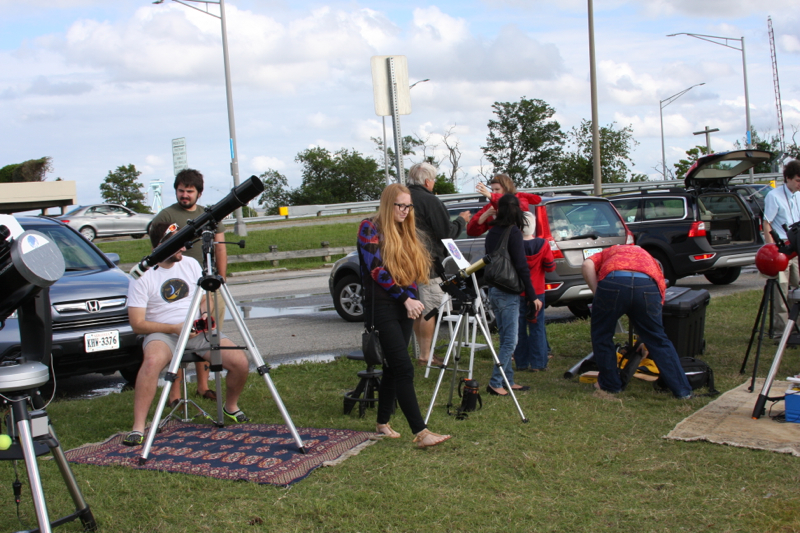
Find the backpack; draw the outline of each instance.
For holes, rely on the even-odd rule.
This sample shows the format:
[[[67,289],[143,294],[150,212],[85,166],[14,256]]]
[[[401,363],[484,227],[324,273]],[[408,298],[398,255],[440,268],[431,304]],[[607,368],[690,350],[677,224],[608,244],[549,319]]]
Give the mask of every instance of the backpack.
[[[693,391],[704,387],[708,387],[708,393],[704,395],[713,396],[719,394],[719,391],[715,389],[713,371],[707,363],[693,357],[680,357],[681,366]],[[665,384],[661,376],[653,385],[659,390],[667,390],[668,388]]]

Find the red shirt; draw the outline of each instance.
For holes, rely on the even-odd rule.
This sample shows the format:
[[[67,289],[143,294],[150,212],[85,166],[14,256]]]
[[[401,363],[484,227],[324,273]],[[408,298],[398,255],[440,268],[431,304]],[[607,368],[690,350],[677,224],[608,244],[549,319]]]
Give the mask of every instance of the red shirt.
[[[621,270],[645,273],[657,283],[664,304],[666,284],[661,270],[657,262],[647,251],[636,245],[616,245],[605,249],[601,252],[589,257],[594,263],[599,282],[612,272]]]
[[[486,232],[490,227],[489,223],[495,218],[490,216],[482,225],[478,221],[481,215],[492,206],[497,210],[499,198],[503,196],[501,194],[493,193],[489,202],[474,215],[470,219],[467,225],[467,235],[474,237],[479,236]],[[524,212],[529,210],[529,204],[535,205],[541,203],[541,196],[531,193],[519,192],[514,195],[519,199],[520,209]]]

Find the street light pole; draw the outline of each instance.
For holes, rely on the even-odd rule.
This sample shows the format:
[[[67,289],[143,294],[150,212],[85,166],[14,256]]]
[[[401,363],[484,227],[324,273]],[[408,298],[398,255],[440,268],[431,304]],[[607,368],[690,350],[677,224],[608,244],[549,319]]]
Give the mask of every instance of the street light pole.
[[[221,23],[222,43],[228,117],[229,129],[229,146],[231,154],[231,162],[230,166],[234,187],[238,187],[240,183],[239,176],[238,151],[236,137],[234,111],[232,95],[229,55],[228,50],[226,16],[224,0],[171,0],[180,4],[219,19]],[[242,207],[238,207],[234,212],[236,221],[234,228],[235,233],[241,236],[247,236],[247,229],[243,219]],[[208,4],[220,5],[220,15],[216,15],[208,10]],[[206,10],[201,9],[185,2],[192,2],[205,4]],[[153,4],[161,4],[165,0],[155,0]]]
[[[662,179],[667,180],[665,157],[665,143],[664,138],[663,115],[663,108],[664,108],[695,87],[706,84],[704,82],[702,83],[696,84],[666,99],[659,102],[660,106],[661,133],[662,155]]]
[[[596,67],[594,37],[593,0],[588,0],[588,18],[589,40],[590,70],[591,114],[592,116],[592,147],[594,196],[602,196],[601,155],[600,144],[599,119],[597,95]]]
[[[670,37],[680,35],[685,35],[740,51],[742,54],[743,68],[744,90],[746,121],[746,148],[752,148],[750,113],[749,94],[746,64],[745,41],[744,35],[740,38],[732,38],[682,32],[668,35],[666,36]],[[730,41],[740,41],[741,49],[727,43]],[[750,183],[754,182],[753,168],[750,168]]]

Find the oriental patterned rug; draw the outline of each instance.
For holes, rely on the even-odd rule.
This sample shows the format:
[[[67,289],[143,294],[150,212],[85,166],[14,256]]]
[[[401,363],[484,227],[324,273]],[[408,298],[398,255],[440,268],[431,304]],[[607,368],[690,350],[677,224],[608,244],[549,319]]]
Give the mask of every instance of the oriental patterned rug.
[[[758,378],[753,392],[747,391],[750,384],[749,379],[742,385],[725,393],[682,421],[664,438],[685,441],[693,441],[702,440],[718,444],[784,453],[800,457],[800,423],[779,422],[785,406],[782,401],[776,403],[766,402],[767,414],[755,421],[752,416],[756,401],[764,383],[764,379]],[[780,396],[789,386],[788,382],[774,380],[769,396]]]
[[[307,453],[301,454],[287,427],[282,425],[243,424],[220,428],[210,425],[190,424],[171,421],[156,437],[145,465],[137,464],[142,452],[142,446],[130,447],[120,444],[126,433],[119,433],[100,443],[88,444],[66,452],[69,462],[106,466],[118,465],[137,469],[181,473],[230,480],[244,480],[262,484],[285,486],[299,481],[321,466],[332,466],[356,454],[380,438],[374,433],[332,429],[297,428]]]

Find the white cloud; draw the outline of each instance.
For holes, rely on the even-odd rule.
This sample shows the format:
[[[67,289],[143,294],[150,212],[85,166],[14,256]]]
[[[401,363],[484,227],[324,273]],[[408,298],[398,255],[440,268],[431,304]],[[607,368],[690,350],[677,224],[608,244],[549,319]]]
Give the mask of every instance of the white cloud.
[[[255,173],[259,174],[271,169],[279,171],[286,168],[286,164],[280,159],[270,156],[255,156],[250,161],[250,166]]]

